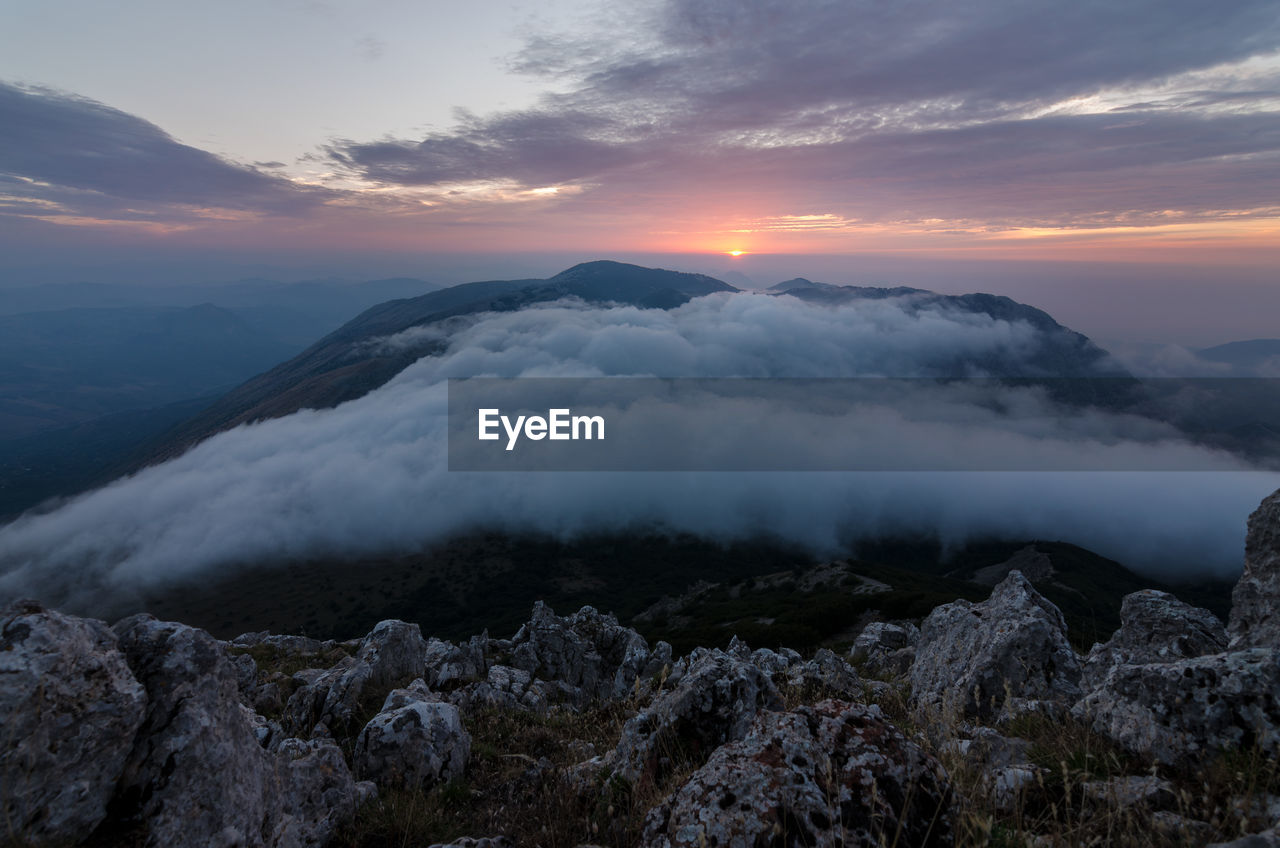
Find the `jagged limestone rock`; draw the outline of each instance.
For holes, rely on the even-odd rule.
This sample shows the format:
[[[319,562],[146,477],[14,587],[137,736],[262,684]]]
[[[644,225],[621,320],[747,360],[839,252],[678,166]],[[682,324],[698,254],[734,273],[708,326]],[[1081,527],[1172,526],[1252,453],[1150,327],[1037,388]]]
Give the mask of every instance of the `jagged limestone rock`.
[[[618,745],[602,764],[615,775],[633,784],[647,774],[651,777],[666,770],[664,761],[676,756],[690,757],[701,763],[718,745],[744,737],[759,711],[782,709],[782,701],[770,677],[750,662],[722,651],[699,648],[679,662],[672,688],[662,692],[644,709],[625,723]]]
[[[279,818],[279,802],[272,759],[261,747],[239,701],[236,674],[221,644],[203,631],[139,614],[116,624],[114,629],[134,675],[146,688],[149,700],[146,717],[122,775],[114,811],[122,816],[123,824],[138,828],[147,846],[196,845],[265,845]]]
[[[1144,590],[1128,595],[1123,599],[1121,613],[1122,625],[1108,642],[1095,644],[1083,664],[1081,684],[1083,691],[1088,692],[1101,682],[1111,668],[1117,665],[1168,662],[1222,652],[1227,648],[1227,635],[1224,626],[1211,612],[1185,604],[1169,593],[1156,590]]]
[[[1100,683],[1073,708],[1074,714],[1127,749],[1170,765],[1191,764],[1222,749],[1249,749],[1258,745],[1266,754],[1280,754],[1280,649],[1254,648],[1162,663],[1124,664],[1112,667]]]
[[[470,753],[471,739],[464,727],[457,707],[434,699],[419,679],[411,688],[395,690],[389,694],[381,712],[368,722],[357,738],[353,758],[358,774],[382,786],[424,787],[463,776]]]
[[[952,789],[943,767],[886,721],[878,707],[829,700],[784,713],[760,712],[742,739],[722,745],[679,789],[646,816],[642,844],[648,848],[700,848],[707,845],[742,846],[783,844],[813,846],[944,846],[952,844]]]
[[[291,697],[287,706],[287,728],[296,735],[310,735],[316,724],[323,724],[329,729],[354,732],[363,700],[379,698],[395,686],[423,675],[427,656],[427,643],[422,637],[418,625],[388,619],[379,623],[360,643],[354,656],[342,659],[338,664],[306,681]]]
[[[602,614],[588,606],[567,617],[559,617],[544,603],[540,601],[535,604],[531,620],[520,628],[511,641],[511,665],[543,680],[560,681],[583,690],[587,698],[622,699],[632,694],[644,678],[657,673],[671,660],[670,646],[660,642],[652,651],[644,638],[632,629],[621,626],[613,615]]]
[[[284,740],[276,749],[276,770],[282,808],[274,836],[274,846],[322,846],[328,844],[336,832],[354,818],[358,805],[359,791],[340,749],[332,740],[321,739],[303,740],[292,738]]]
[[[483,679],[486,673],[485,641],[483,637],[476,637],[461,645],[455,645],[447,641],[435,638],[428,640],[425,656],[426,681],[435,691],[445,691],[465,684]]]
[[[104,623],[67,616],[29,601],[19,601],[0,611],[0,818],[11,831],[45,842],[76,842],[87,836],[105,818],[107,805],[146,712],[146,695],[118,649],[116,636]]]
[[[811,660],[791,664],[786,674],[787,684],[795,690],[809,693],[811,701],[829,697],[849,701],[862,696],[862,683],[856,671],[850,664],[830,650],[823,647]]]
[[[1228,628],[1234,649],[1280,646],[1280,490],[1265,499],[1249,517],[1246,541],[1244,571],[1233,591],[1232,608]]]
[[[1033,710],[1055,712],[1072,704],[1079,696],[1080,663],[1066,636],[1066,627],[1061,612],[1015,570],[996,586],[988,600],[977,604],[962,599],[936,608],[924,621],[910,678],[913,702],[919,707],[991,720]]]
[[[866,626],[854,641],[849,651],[849,660],[869,674],[882,675],[893,677],[906,677],[915,658],[916,647],[920,638],[920,630],[911,622],[872,622]]]

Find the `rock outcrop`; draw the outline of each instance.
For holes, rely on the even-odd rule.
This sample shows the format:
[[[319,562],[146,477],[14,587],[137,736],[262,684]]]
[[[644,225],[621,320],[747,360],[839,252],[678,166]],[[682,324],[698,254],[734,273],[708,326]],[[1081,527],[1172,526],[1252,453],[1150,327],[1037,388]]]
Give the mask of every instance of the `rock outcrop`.
[[[1101,683],[1072,709],[1077,716],[1129,750],[1171,765],[1188,765],[1224,749],[1249,749],[1256,745],[1269,755],[1280,754],[1280,649],[1258,648],[1167,662],[1113,666]]]
[[[146,717],[121,778],[114,812],[123,819],[122,825],[137,827],[148,847],[190,844],[262,845],[266,834],[272,834],[279,815],[274,772],[267,752],[260,747],[239,702],[235,672],[221,645],[204,631],[140,614],[119,623],[114,628],[133,673],[147,690],[148,702]]]
[[[1223,652],[1227,647],[1227,633],[1221,622],[1210,611],[1190,606],[1168,593],[1156,590],[1144,590],[1128,595],[1123,599],[1121,613],[1122,625],[1108,642],[1095,645],[1083,664],[1081,686],[1087,692],[1100,684],[1110,670],[1117,665],[1169,662]]]
[[[354,818],[361,799],[362,788],[356,784],[340,748],[334,741],[326,739],[303,740],[289,737],[276,747],[276,776],[281,808],[273,842],[277,846],[322,846],[329,843],[338,830]]]
[[[849,651],[849,660],[869,674],[900,678],[908,675],[915,658],[916,648],[920,638],[920,630],[910,622],[872,622],[865,627],[854,641]]]
[[[1249,517],[1246,541],[1244,570],[1233,592],[1232,607],[1228,628],[1233,648],[1280,647],[1280,490],[1265,499]]]
[[[427,643],[422,637],[418,625],[388,619],[379,623],[361,642],[354,656],[347,658],[308,681],[293,694],[287,705],[286,728],[297,736],[311,736],[317,723],[329,728],[355,729],[358,725],[362,706],[371,699],[375,704],[393,687],[423,675],[427,656]]]
[[[991,720],[1029,711],[1061,712],[1079,697],[1080,663],[1066,636],[1066,627],[1060,610],[1040,595],[1019,571],[1012,571],[993,591],[988,601],[976,604],[962,599],[936,608],[924,621],[910,678],[913,701],[919,707]]]
[[[951,787],[940,765],[886,721],[878,708],[829,700],[786,713],[764,712],[756,717],[743,739],[721,746],[673,795],[646,816],[642,844],[648,848],[700,848],[707,845],[902,846],[942,846],[952,843]]]
[[[146,712],[146,693],[133,675],[117,645],[115,634],[101,622],[76,618],[42,608],[38,603],[18,601],[0,612],[0,778],[0,818],[10,830],[42,841],[73,843],[86,837],[105,818],[107,805]]]
[[[382,710],[361,730],[355,745],[354,762],[358,773],[381,786],[425,787],[462,776],[470,753],[471,737],[463,727],[459,711],[454,705],[434,700],[420,679],[408,688],[395,690],[387,697]]]
[[[531,620],[520,629],[511,641],[511,665],[541,679],[562,682],[582,690],[588,698],[621,699],[631,694],[643,677],[657,673],[671,661],[670,645],[660,643],[651,651],[645,640],[636,631],[620,626],[615,616],[602,614],[588,606],[567,617],[559,617],[542,601],[535,604]]]
[[[718,745],[744,737],[760,710],[781,710],[782,701],[772,680],[753,663],[723,651],[699,648],[677,663],[672,672],[671,689],[662,692],[645,708],[625,723],[618,746],[606,759],[605,765],[617,776],[633,784],[643,776],[653,777],[666,769],[669,760],[682,758],[701,763]]]

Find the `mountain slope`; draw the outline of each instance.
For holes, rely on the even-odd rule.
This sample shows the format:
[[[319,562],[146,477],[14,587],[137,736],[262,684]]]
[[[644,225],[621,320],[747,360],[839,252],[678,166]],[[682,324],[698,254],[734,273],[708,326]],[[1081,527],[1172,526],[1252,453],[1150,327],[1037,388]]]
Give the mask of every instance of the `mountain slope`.
[[[50,428],[80,423],[99,416],[154,407],[225,390],[297,349],[283,340],[256,329],[248,320],[226,309],[207,303],[185,308],[68,309],[0,317],[0,439],[16,438]]]
[[[969,376],[976,372],[993,376],[1024,377],[1129,377],[1128,373],[1112,361],[1110,355],[1083,335],[1061,325],[1044,311],[1004,296],[981,293],[948,295],[907,287],[874,287],[833,285],[797,278],[770,287],[767,292],[776,296],[788,296],[815,303],[838,304],[895,298],[902,308],[914,313],[930,310],[952,311],[986,316],[997,321],[1026,323],[1039,333],[1038,344],[1011,371],[1009,362],[995,359],[974,359],[957,362],[956,376]]]
[[[423,354],[425,350],[393,351],[371,349],[365,342],[457,316],[490,311],[514,311],[534,304],[575,297],[590,303],[623,303],[649,308],[673,308],[697,296],[738,290],[708,276],[645,268],[606,260],[580,264],[550,278],[467,283],[406,300],[394,300],[369,309],[297,356],[239,386],[176,431],[150,454],[152,461],[169,458],[213,434],[245,422],[282,416],[304,408],[327,408],[361,396],[378,387]]]

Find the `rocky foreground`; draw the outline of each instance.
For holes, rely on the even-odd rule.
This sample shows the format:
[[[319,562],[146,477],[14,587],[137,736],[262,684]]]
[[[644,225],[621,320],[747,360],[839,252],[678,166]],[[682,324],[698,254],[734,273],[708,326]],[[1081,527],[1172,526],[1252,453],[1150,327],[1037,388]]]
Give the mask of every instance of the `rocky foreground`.
[[[1124,599],[1121,629],[1082,658],[1070,647],[1061,613],[1015,570],[981,603],[958,601],[936,608],[922,623],[878,622],[867,627],[844,656],[825,648],[809,659],[787,649],[698,649],[681,658],[589,607],[563,618],[539,602],[530,620],[509,640],[480,635],[463,644],[423,638],[417,625],[385,620],[362,639],[343,643],[258,633],[223,642],[198,629],[141,615],[108,626],[20,601],[0,613],[0,838],[16,845],[283,846],[452,844],[470,846],[603,844],[657,846],[942,846],[958,844],[1280,845],[1280,497],[1277,491],[1250,518],[1245,568],[1228,624],[1163,592],[1144,590]]]

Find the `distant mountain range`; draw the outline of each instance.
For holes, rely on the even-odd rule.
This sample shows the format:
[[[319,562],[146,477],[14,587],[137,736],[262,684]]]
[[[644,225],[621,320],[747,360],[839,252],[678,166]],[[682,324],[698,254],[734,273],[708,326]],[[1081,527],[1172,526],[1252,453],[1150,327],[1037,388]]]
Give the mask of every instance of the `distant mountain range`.
[[[355,285],[323,280],[290,284],[250,281],[221,286],[163,288],[79,285],[0,290],[0,377],[0,432],[24,410],[45,432],[0,441],[0,516],[11,515],[50,496],[71,494],[119,475],[178,455],[209,436],[242,423],[284,416],[305,408],[329,408],[378,388],[420,357],[441,349],[443,342],[407,349],[369,343],[402,332],[481,312],[509,312],[570,297],[588,304],[623,304],[648,309],[672,309],[701,296],[741,291],[713,277],[597,260],[577,265],[549,278],[483,281],[434,290],[422,280],[390,279]],[[768,288],[767,294],[829,305],[894,299],[896,307],[912,312],[944,310],[1028,325],[1036,330],[1033,345],[1012,357],[957,357],[951,365],[955,377],[976,373],[1014,377],[1129,377],[1104,350],[1037,308],[992,294],[943,295],[918,288],[841,286],[794,278]],[[1203,353],[1240,361],[1268,356],[1276,342],[1256,341],[1222,346]],[[170,301],[198,296],[219,300],[178,309]],[[320,339],[287,360],[300,342]],[[78,309],[51,309],[59,301],[79,304]],[[17,309],[41,311],[2,315]]]
[[[1232,342],[1196,351],[1197,356],[1208,361],[1229,365],[1248,376],[1273,376],[1280,377],[1280,339],[1257,339]],[[1270,372],[1265,371],[1269,366]]]
[[[371,305],[432,290],[435,286],[419,279],[397,278],[355,284],[329,280],[295,283],[249,280],[224,285],[170,286],[72,284],[0,289],[0,517],[15,514],[48,498],[99,485],[137,466],[136,451],[172,427],[188,419],[235,386],[296,353]]]
[[[370,309],[292,359],[236,388],[183,426],[151,455],[152,460],[168,459],[216,432],[245,422],[282,416],[304,408],[327,408],[361,396],[378,387],[429,350],[394,351],[371,348],[367,341],[468,314],[509,311],[571,297],[593,304],[614,303],[661,309],[675,308],[698,296],[741,290],[705,275],[646,268],[607,260],[579,264],[548,279],[477,282],[456,286],[414,298],[389,302]],[[957,360],[957,376],[975,368],[991,373],[1015,376],[1083,376],[1124,375],[1110,364],[1108,355],[1082,335],[1064,328],[1042,311],[995,295],[945,296],[917,289],[887,289],[831,286],[794,279],[773,288],[770,293],[826,302],[846,302],[860,298],[880,299],[908,295],[912,309],[943,307],[1009,321],[1024,321],[1039,330],[1042,344],[1019,361]]]

